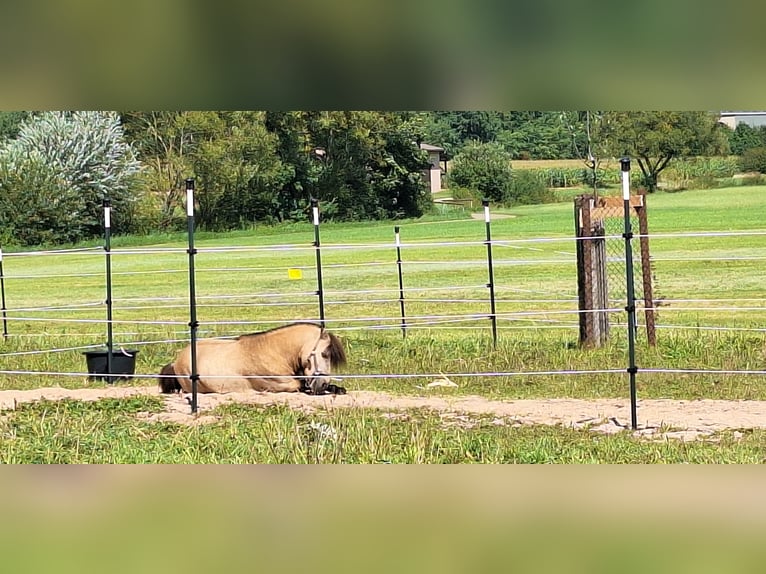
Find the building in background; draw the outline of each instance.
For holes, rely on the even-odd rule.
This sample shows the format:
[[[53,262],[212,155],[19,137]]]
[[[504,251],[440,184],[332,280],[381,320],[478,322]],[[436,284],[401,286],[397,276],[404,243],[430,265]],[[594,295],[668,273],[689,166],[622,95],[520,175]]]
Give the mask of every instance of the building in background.
[[[744,123],[752,127],[766,126],[766,111],[721,111],[719,121],[734,130],[739,124]]]
[[[442,187],[442,177],[446,172],[446,158],[444,154],[444,148],[424,143],[420,143],[419,148],[428,152],[430,167],[424,174],[428,187],[431,193],[435,193],[441,191]]]

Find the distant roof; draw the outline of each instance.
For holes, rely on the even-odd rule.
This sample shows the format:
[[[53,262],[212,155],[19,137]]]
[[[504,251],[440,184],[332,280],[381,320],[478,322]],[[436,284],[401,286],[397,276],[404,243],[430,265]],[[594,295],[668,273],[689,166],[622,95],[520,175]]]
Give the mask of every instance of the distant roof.
[[[421,143],[419,147],[423,150],[430,151],[434,151],[443,152],[444,148],[438,146],[430,145],[432,144]]]
[[[766,116],[766,111],[724,111],[720,112],[721,116],[731,117],[729,116]]]

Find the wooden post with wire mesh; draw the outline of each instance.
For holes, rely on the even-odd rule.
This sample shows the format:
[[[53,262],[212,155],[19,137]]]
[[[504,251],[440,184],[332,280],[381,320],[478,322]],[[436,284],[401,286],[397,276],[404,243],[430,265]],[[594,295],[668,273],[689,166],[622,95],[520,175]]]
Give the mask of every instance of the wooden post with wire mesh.
[[[616,302],[622,301],[619,290],[624,283],[625,263],[620,260],[620,253],[624,257],[620,226],[624,219],[624,201],[622,197],[600,196],[585,194],[574,198],[575,229],[577,240],[577,272],[579,312],[579,342],[584,347],[600,347],[607,341],[609,334],[609,309],[616,310]],[[636,273],[635,277],[641,277],[641,288],[636,290],[642,294],[647,340],[648,344],[654,346],[656,342],[655,319],[646,204],[646,195],[631,195],[630,204],[633,214],[637,218],[640,237],[640,257],[641,273]]]

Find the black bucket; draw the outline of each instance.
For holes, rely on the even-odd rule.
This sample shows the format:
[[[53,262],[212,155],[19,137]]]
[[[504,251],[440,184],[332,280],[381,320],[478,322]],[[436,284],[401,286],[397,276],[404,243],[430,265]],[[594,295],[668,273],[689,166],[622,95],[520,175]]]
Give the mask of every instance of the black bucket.
[[[133,375],[135,372],[135,360],[138,350],[128,350],[112,351],[111,360],[111,373],[108,372],[107,363],[108,351],[88,351],[83,353],[86,357],[89,380],[106,380],[109,384],[122,379],[128,379],[128,377],[112,376],[107,375]]]

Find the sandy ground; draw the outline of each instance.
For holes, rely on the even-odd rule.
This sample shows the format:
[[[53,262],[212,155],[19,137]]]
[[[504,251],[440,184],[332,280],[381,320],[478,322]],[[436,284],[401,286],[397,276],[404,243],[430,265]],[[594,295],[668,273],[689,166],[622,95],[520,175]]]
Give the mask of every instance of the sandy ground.
[[[260,392],[198,395],[198,413],[192,416],[188,397],[180,394],[163,395],[166,407],[164,413],[144,414],[141,418],[196,425],[214,422],[218,418],[210,412],[219,405],[233,402],[258,405],[283,404],[306,411],[328,410],[352,407],[376,409],[389,413],[409,409],[428,409],[447,415],[485,415],[494,417],[498,424],[524,424],[559,425],[575,428],[589,428],[594,431],[608,433],[629,429],[631,420],[629,399],[555,399],[491,400],[476,396],[455,397],[433,396],[405,396],[369,391],[354,391],[342,396],[309,396],[297,393],[264,393]],[[740,431],[747,429],[766,428],[766,401],[748,401],[647,399],[638,401],[637,416],[638,426],[637,434],[657,438],[676,438],[682,440],[693,440],[726,429]],[[51,400],[72,399],[90,401],[106,398],[158,395],[158,390],[150,387],[115,386],[110,388],[72,390],[55,387],[21,391],[9,390],[0,391],[0,410],[13,410],[20,404],[44,399]]]

